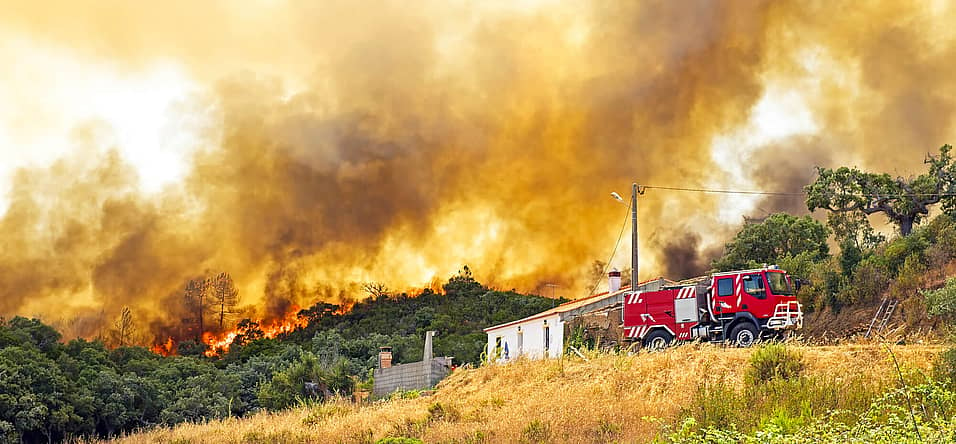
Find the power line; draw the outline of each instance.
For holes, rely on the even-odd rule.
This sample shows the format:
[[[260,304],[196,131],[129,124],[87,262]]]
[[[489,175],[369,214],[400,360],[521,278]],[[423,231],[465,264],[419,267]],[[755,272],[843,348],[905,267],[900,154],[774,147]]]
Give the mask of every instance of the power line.
[[[695,192],[719,194],[759,195],[789,197],[806,196],[807,192],[784,192],[751,190],[737,190],[717,189],[695,188],[678,187],[658,186],[642,185],[642,188],[674,191]],[[919,197],[952,197],[956,196],[956,192],[941,192],[939,193],[905,193],[904,196]],[[860,197],[874,197],[878,198],[883,197],[890,198],[894,196],[887,194],[861,194]],[[852,195],[851,192],[846,194]]]
[[[589,295],[593,295],[597,287],[600,283],[603,278],[607,275],[611,262],[615,255],[620,243],[630,215],[630,202],[627,205],[627,210],[625,214],[624,222],[622,224],[617,240],[610,256],[608,260],[605,264],[604,270],[602,271],[602,275],[598,277],[596,281],[592,286]]]
[[[643,188],[650,189],[693,192],[713,193],[722,194],[733,194],[756,195],[789,196],[803,196],[807,194],[803,192],[796,193],[790,192],[757,191],[749,190],[736,190],[714,189],[692,188],[657,186],[642,186]]]

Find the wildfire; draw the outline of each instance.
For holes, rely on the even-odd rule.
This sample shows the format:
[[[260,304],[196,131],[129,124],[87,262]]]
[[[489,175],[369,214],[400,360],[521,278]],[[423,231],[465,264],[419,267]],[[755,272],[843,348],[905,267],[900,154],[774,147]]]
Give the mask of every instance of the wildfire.
[[[300,307],[293,305],[285,316],[279,319],[268,321],[256,320],[246,324],[241,324],[232,330],[220,333],[208,332],[202,333],[201,342],[208,347],[204,353],[208,357],[219,356],[228,351],[230,347],[237,339],[245,341],[262,338],[272,338],[285,333],[289,333],[308,324],[308,317],[299,317]],[[177,347],[177,340],[169,336],[164,342],[152,345],[149,349],[153,352],[165,356],[176,355]],[[354,306],[355,302],[347,302],[340,305],[333,311],[327,311],[324,313],[339,316],[349,313]]]
[[[333,315],[343,315],[349,313],[355,304],[354,302],[346,302],[348,303],[343,303],[338,309],[332,312]]]
[[[278,335],[291,332],[298,328],[305,327],[308,323],[306,319],[298,317],[299,307],[293,306],[289,313],[282,318],[265,324],[260,321],[255,321],[258,331],[253,331],[253,328],[237,328],[233,330],[219,334],[215,334],[211,332],[204,332],[202,339],[203,343],[208,344],[208,349],[205,353],[206,356],[211,357],[219,355],[227,351],[231,345],[240,334],[253,334],[257,337],[268,338],[272,338]]]
[[[153,345],[150,349],[153,353],[159,354],[163,356],[169,356],[174,354],[175,348],[175,344],[173,338],[169,337],[164,343],[158,344]]]

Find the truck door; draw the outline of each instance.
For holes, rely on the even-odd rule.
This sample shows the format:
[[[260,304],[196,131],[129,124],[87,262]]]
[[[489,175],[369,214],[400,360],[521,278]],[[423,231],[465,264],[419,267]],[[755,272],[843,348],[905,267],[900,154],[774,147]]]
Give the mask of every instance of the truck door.
[[[716,290],[713,297],[713,303],[711,307],[712,313],[716,318],[720,318],[723,313],[732,313],[734,305],[732,305],[735,294],[735,276],[721,277],[716,279]]]
[[[739,294],[735,308],[739,311],[749,311],[754,310],[761,300],[767,300],[767,292],[763,277],[761,273],[741,275],[742,287],[743,292]]]

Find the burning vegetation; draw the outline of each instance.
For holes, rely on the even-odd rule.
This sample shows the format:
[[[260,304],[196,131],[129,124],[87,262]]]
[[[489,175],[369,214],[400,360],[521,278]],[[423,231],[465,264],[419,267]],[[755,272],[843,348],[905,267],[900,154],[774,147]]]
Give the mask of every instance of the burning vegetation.
[[[202,334],[202,343],[209,347],[205,352],[206,356],[212,357],[227,351],[232,344],[236,342],[243,344],[260,338],[274,338],[279,335],[288,333],[307,325],[307,320],[299,315],[297,309],[284,318],[263,324],[259,322],[245,320],[240,322],[235,329],[221,334],[206,332]]]

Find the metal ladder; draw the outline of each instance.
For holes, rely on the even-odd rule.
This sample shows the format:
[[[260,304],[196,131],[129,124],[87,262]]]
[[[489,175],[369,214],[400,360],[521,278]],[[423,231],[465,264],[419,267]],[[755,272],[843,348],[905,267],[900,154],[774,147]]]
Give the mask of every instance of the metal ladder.
[[[879,334],[887,325],[899,302],[897,299],[891,299],[885,297],[870,324],[867,331],[865,338],[869,338],[872,332],[874,334],[874,326],[879,322],[875,330],[875,333]]]

